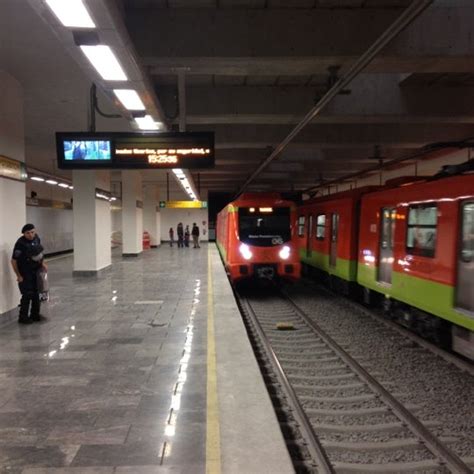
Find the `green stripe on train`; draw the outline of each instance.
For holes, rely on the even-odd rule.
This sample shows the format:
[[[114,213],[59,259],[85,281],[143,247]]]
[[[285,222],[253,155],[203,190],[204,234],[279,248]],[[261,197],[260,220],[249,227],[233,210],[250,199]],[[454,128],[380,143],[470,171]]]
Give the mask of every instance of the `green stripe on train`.
[[[392,272],[392,285],[381,284],[377,280],[378,267],[359,264],[357,283],[373,290],[418,308],[452,322],[473,331],[474,329],[474,319],[454,309],[455,299],[456,295],[454,287],[405,274],[400,272]]]
[[[340,278],[349,281],[356,281],[357,269],[357,262],[354,260],[350,260],[339,258],[336,259],[336,264],[334,267],[329,265],[329,255],[312,250],[310,256],[307,256],[307,250],[300,248],[299,252],[301,261],[306,264],[315,267]]]

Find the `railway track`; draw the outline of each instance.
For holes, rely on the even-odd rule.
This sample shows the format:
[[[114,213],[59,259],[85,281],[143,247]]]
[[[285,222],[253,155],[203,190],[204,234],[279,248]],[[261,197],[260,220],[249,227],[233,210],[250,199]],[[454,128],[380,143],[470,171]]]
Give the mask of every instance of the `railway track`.
[[[249,330],[253,335],[259,352],[264,352],[287,402],[290,407],[291,417],[305,441],[308,459],[304,462],[306,472],[369,473],[407,472],[440,473],[473,473],[474,458],[461,459],[448,445],[454,440],[448,438],[436,438],[429,429],[437,424],[432,421],[424,422],[416,417],[418,406],[403,402],[405,388],[394,386],[387,380],[376,380],[377,373],[371,373],[351,356],[286,295],[276,290],[262,296],[238,296]],[[277,325],[282,322],[294,328],[286,331],[278,330]]]
[[[314,291],[318,291],[344,300],[345,304],[355,310],[363,313],[373,320],[382,324],[391,330],[396,332],[420,346],[436,355],[470,375],[474,377],[474,364],[468,359],[459,354],[438,346],[431,340],[423,337],[397,322],[387,319],[380,310],[374,308],[370,308],[352,298],[332,290],[325,285],[309,279],[302,279],[301,282],[304,286]]]

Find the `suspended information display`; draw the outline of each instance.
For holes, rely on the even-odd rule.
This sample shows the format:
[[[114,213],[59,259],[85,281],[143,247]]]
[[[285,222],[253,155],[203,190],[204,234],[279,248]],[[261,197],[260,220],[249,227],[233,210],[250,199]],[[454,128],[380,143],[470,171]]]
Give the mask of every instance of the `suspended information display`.
[[[109,168],[122,169],[159,169],[182,168],[186,169],[205,168],[210,168],[214,166],[214,132],[182,132],[146,133],[94,132],[57,132],[56,138],[58,165],[62,169],[93,169],[98,168],[105,169]]]

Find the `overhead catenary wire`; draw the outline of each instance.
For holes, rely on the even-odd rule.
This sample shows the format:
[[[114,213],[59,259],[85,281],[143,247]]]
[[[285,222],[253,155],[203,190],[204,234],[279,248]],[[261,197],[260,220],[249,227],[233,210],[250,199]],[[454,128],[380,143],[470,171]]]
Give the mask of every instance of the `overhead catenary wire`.
[[[385,46],[393,39],[428,7],[432,4],[434,0],[414,0],[403,12],[359,58],[349,69],[317,103],[296,126],[289,134],[257,168],[244,183],[237,193],[235,197],[244,192],[249,185],[276,157],[280,155],[283,151],[308,123],[310,123],[332,100],[336,95],[350,84],[354,78],[358,76]]]

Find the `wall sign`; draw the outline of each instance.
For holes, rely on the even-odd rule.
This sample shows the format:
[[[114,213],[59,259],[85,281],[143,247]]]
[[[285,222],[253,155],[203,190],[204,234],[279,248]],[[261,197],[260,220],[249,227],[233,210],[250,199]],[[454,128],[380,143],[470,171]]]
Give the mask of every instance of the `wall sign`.
[[[159,169],[182,168],[186,169],[209,168],[214,166],[214,132],[181,132],[147,133],[93,132],[57,132],[56,139],[58,166],[62,169],[92,169],[96,168],[133,169]]]
[[[0,154],[0,177],[2,177],[19,181],[26,181],[27,177],[26,168],[24,163],[6,157]]]
[[[207,201],[160,201],[159,206],[160,208],[181,209],[207,209]]]

